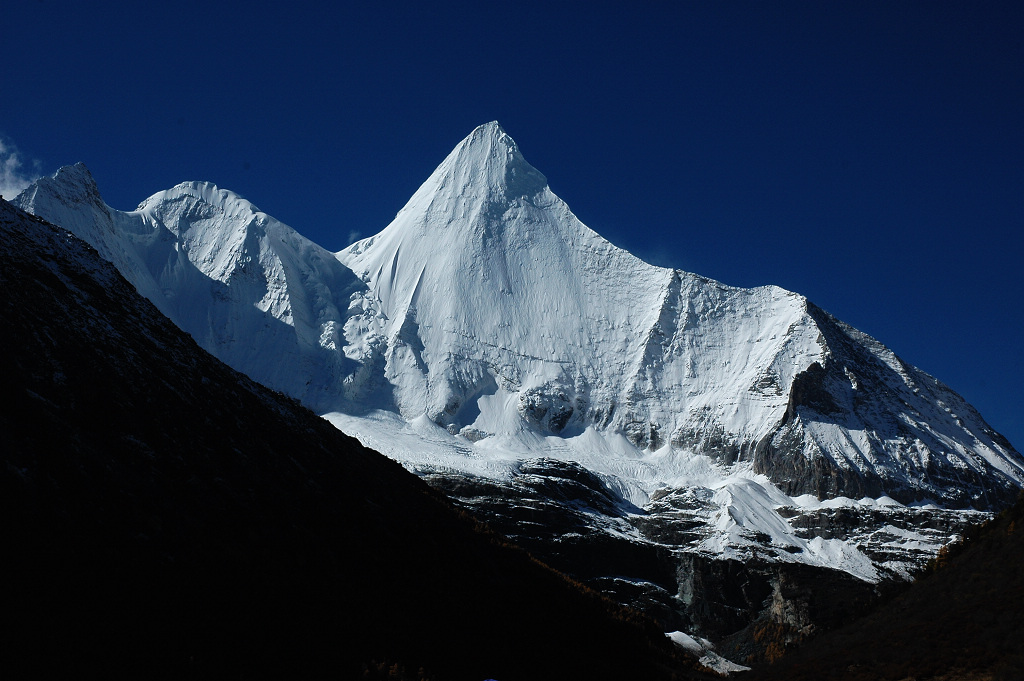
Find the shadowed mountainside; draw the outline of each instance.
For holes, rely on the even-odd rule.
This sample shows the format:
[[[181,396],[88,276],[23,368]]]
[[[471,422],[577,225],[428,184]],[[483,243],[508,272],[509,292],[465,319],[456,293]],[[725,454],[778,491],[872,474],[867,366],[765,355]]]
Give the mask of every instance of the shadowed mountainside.
[[[892,681],[907,679],[946,681],[1014,681],[1024,678],[1024,573],[1024,495],[1013,506],[985,524],[968,529],[962,541],[942,550],[926,574],[901,594],[875,611],[841,629],[825,634],[768,668],[742,675],[744,681],[799,681],[803,680]]]
[[[8,635],[0,644],[6,679],[61,673],[82,676],[161,678],[352,678],[368,664],[400,663],[435,679],[669,678],[700,676],[651,622],[553,572],[474,524],[401,466],[365,448],[291,399],[267,390],[208,355],[144,299],[83,241],[0,200],[0,353],[7,361],[0,385],[6,407],[0,414],[5,443],[0,480],[5,588],[1,610]]]

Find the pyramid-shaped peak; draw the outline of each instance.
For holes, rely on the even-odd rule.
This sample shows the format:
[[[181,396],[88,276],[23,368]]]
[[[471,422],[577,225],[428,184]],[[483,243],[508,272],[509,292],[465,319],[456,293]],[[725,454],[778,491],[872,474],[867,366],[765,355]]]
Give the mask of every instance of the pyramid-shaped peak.
[[[452,154],[464,157],[471,156],[485,157],[492,154],[496,159],[507,161],[513,160],[525,162],[514,139],[509,136],[496,120],[476,127],[457,147]]]
[[[97,187],[96,182],[86,165],[81,162],[71,165],[62,167],[54,174],[54,180],[61,184],[70,185],[76,185],[90,187]]]
[[[536,194],[547,186],[546,178],[526,161],[515,142],[495,120],[478,127],[463,139],[435,171],[424,187],[444,188],[466,196],[487,196],[493,198],[513,199]]]
[[[466,138],[465,142],[470,145],[477,144],[500,144],[510,149],[518,150],[516,143],[506,132],[496,120],[479,126]]]
[[[40,178],[36,183],[49,185],[74,192],[90,195],[99,195],[98,185],[85,163],[79,162],[72,165],[62,167],[50,178]]]
[[[79,162],[73,165],[61,167],[54,175],[37,179],[16,197],[14,203],[26,211],[35,213],[38,206],[42,203],[55,202],[69,206],[78,204],[93,205],[104,209],[104,205],[98,187],[91,173],[84,163]]]

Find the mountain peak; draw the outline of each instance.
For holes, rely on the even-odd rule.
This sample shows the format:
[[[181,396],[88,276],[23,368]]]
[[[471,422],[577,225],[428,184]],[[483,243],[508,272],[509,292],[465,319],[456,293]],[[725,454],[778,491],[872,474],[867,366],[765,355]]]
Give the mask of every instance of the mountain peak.
[[[463,139],[435,171],[422,188],[432,192],[441,189],[455,196],[459,195],[496,201],[510,201],[523,197],[531,197],[547,187],[547,178],[526,161],[515,142],[504,130],[496,120],[478,127]]]
[[[515,142],[495,120],[476,128],[457,145],[417,190],[388,227],[378,234],[348,246],[339,256],[348,266],[358,269],[353,261],[369,250],[376,250],[379,257],[384,250],[394,255],[405,246],[405,253],[414,251],[424,254],[439,251],[451,254],[470,248],[478,252],[495,237],[499,237],[511,223],[506,217],[527,210],[549,210],[558,199],[549,191],[546,177],[527,162]],[[484,261],[477,259],[475,264],[465,263],[475,268]]]
[[[221,188],[212,182],[200,181],[187,181],[179,184],[168,190],[161,191],[149,197],[139,204],[137,211],[145,211],[152,210],[168,202],[176,202],[184,199],[198,202],[224,210],[225,214],[240,216],[255,216],[263,213],[259,208],[244,197],[233,191]]]
[[[32,206],[43,196],[48,196],[67,205],[90,204],[97,206],[104,206],[97,184],[91,173],[84,163],[78,163],[62,167],[52,176],[39,178],[17,196],[14,204],[33,213]]]
[[[482,149],[503,148],[513,153],[518,153],[518,147],[516,143],[505,131],[496,120],[476,127],[455,149],[463,146],[474,147]]]
[[[75,183],[89,185],[93,187],[97,186],[93,177],[86,165],[82,162],[78,162],[74,164],[62,167],[55,173],[54,178],[58,181],[63,181],[69,183]]]
[[[505,137],[513,145],[516,143],[509,137],[497,120],[494,120],[476,127],[469,137],[471,138],[478,135],[496,135]]]

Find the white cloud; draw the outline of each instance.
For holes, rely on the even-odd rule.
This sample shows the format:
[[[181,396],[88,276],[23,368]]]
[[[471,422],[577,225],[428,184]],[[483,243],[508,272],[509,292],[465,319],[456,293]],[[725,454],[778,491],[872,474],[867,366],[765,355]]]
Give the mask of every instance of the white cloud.
[[[362,238],[361,232],[355,230],[351,230],[348,235],[348,245],[354,243]]]
[[[9,200],[15,197],[39,176],[38,167],[38,161],[32,164],[35,169],[34,173],[24,168],[21,156],[16,146],[0,138],[0,195]]]

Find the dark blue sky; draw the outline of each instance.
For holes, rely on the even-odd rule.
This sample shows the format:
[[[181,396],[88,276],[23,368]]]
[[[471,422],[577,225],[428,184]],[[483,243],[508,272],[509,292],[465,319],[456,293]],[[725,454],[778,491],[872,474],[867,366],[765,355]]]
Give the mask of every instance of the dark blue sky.
[[[458,141],[481,123],[497,119],[582,221],[612,241],[654,263],[687,269],[736,286],[775,284],[801,293],[958,390],[1019,448],[1024,448],[1024,303],[1024,3],[848,2],[566,3],[367,3],[324,10],[324,3],[178,2],[161,7],[25,0],[5,7],[0,108],[1,172],[17,181],[81,160],[91,168],[109,205],[123,210],[183,180],[209,180],[238,193],[332,251],[380,230]]]

